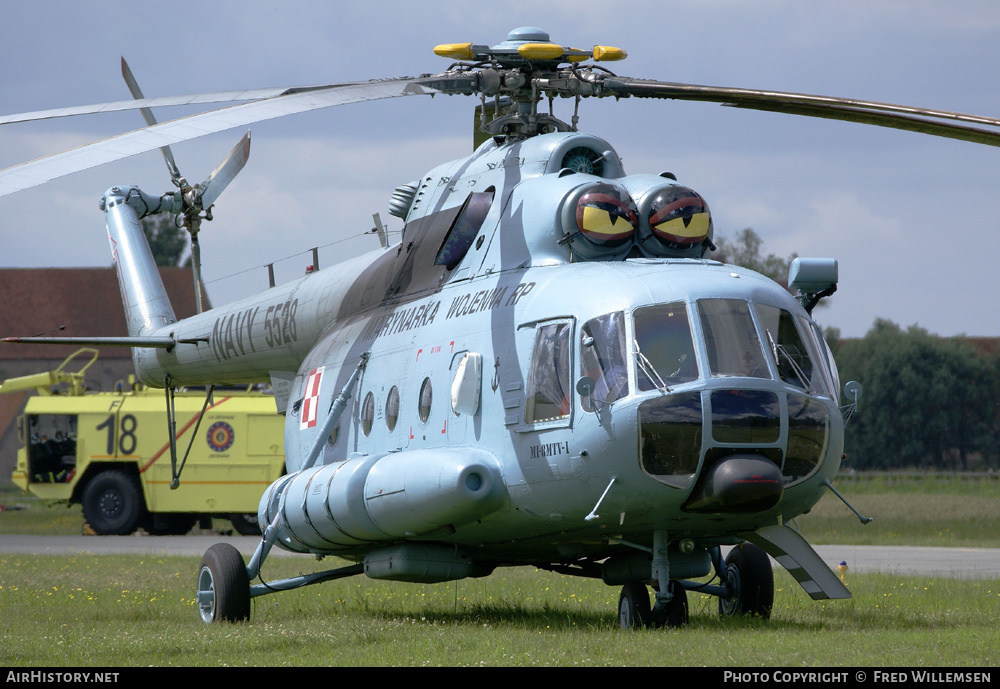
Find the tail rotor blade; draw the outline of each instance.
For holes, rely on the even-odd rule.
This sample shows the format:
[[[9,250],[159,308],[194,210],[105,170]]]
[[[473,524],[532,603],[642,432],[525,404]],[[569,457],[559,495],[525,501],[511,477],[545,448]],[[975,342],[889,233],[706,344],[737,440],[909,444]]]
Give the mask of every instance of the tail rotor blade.
[[[201,189],[200,198],[202,208],[209,208],[246,164],[249,157],[251,135],[249,129],[227,156],[205,181],[198,185]]]
[[[122,55],[121,62],[122,75],[131,93],[136,100],[143,100],[144,96],[133,74],[124,57]],[[166,163],[172,179],[179,186],[178,182],[182,177],[176,164],[169,146],[159,147]],[[157,121],[152,113],[151,109],[147,107],[142,107],[140,111],[147,125],[152,126],[156,125]]]

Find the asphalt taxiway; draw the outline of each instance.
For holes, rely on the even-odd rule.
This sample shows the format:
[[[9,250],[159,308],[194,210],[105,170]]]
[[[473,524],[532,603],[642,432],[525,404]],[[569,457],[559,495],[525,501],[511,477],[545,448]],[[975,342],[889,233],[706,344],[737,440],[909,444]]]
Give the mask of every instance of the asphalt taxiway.
[[[973,579],[1000,579],[1000,548],[884,546],[824,545],[813,547],[834,572],[841,562],[847,563],[849,573],[878,572],[911,576],[940,576]],[[255,537],[208,535],[168,536],[50,536],[0,535],[0,553],[47,554],[57,555],[104,554],[167,555],[199,556],[216,542],[229,542],[249,558],[261,539]],[[270,556],[303,556],[274,548]]]

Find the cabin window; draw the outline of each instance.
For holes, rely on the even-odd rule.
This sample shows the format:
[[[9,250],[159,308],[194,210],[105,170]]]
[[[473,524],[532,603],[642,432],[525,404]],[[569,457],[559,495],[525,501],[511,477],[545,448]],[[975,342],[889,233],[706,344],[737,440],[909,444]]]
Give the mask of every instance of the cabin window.
[[[361,413],[362,429],[364,436],[368,437],[373,427],[374,415],[374,395],[370,390],[364,398]]]
[[[697,301],[712,377],[736,377],[767,378],[771,377],[750,312],[749,303],[738,299],[704,299]]]
[[[421,422],[426,423],[429,419],[432,401],[432,388],[430,378],[425,378],[420,388],[418,402],[418,415]]]
[[[388,394],[385,405],[385,419],[387,428],[389,432],[393,431],[397,423],[399,414],[399,392],[397,386],[392,386]]]
[[[665,304],[637,309],[634,314],[635,335],[634,342],[634,351],[637,367],[637,386],[640,391],[647,391],[693,381],[699,376],[687,307],[682,301]]]
[[[570,413],[570,344],[571,324],[567,322],[560,322],[537,327],[527,385],[527,397],[525,415],[525,423],[537,423],[567,418]]]
[[[580,354],[582,375],[590,377],[594,380],[594,390],[592,394],[583,398],[581,404],[586,411],[593,411],[595,407],[594,402],[609,403],[629,395],[629,386],[627,372],[626,338],[623,312],[616,312],[593,319],[585,323],[581,330],[581,343]]]
[[[435,265],[444,265],[448,270],[452,270],[459,264],[473,244],[487,216],[493,201],[495,190],[491,188],[484,192],[473,192],[469,194],[442,243],[435,260]]]

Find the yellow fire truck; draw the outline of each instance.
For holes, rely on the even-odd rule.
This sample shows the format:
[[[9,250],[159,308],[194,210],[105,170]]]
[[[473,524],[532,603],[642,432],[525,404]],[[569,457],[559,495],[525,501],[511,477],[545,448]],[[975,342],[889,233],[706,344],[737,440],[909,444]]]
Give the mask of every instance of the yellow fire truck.
[[[229,518],[240,534],[260,534],[255,515],[261,494],[283,471],[283,418],[277,414],[272,395],[256,390],[216,390],[209,399],[204,391],[177,391],[174,396],[174,451],[171,446],[164,392],[129,383],[113,393],[84,391],[84,372],[97,358],[96,350],[82,349],[70,356],[54,371],[11,379],[0,385],[0,393],[35,390],[18,422],[20,446],[12,479],[20,488],[43,499],[81,504],[85,520],[96,534],[129,534],[141,527],[151,534],[184,534],[205,517]],[[75,372],[65,371],[71,360],[89,355],[91,359]],[[173,464],[182,469],[177,483]]]

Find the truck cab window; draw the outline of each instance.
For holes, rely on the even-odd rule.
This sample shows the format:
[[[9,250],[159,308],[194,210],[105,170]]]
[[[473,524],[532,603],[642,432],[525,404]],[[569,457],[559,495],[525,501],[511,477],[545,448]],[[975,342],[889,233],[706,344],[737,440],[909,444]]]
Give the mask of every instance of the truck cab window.
[[[68,482],[76,465],[77,429],[77,414],[40,414],[28,416],[28,450],[29,472],[34,483],[51,483]]]

